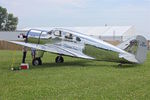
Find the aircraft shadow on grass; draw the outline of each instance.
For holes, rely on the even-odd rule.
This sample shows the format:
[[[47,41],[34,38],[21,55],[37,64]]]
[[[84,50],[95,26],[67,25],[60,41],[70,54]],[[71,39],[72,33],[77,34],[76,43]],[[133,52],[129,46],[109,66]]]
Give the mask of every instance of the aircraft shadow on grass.
[[[70,61],[62,63],[54,63],[56,62],[52,63],[43,63],[42,66],[34,66],[36,67],[32,66],[31,69],[41,68],[45,68],[60,67],[107,67],[122,68],[131,68],[139,66],[135,64],[134,65],[132,64],[125,64],[121,66],[118,66],[118,63],[112,63],[114,64],[109,63],[109,64],[104,63],[100,63],[98,62],[100,64],[93,64],[97,62],[98,61],[81,60],[77,60],[75,61]]]

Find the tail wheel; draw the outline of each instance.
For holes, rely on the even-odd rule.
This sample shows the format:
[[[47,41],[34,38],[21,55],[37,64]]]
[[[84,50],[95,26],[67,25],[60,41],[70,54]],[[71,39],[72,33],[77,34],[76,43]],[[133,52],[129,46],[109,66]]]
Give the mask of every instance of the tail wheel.
[[[57,56],[55,60],[56,63],[63,63],[64,61],[63,57],[61,56]]]
[[[32,64],[33,66],[42,65],[42,61],[41,58],[35,58],[34,60],[33,58]]]

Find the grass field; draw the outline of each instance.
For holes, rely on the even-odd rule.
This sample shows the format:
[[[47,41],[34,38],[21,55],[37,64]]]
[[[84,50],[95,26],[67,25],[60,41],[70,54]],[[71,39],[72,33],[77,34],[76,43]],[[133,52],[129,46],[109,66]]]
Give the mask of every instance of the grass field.
[[[38,67],[30,66],[30,69],[28,70],[11,71],[10,68],[14,51],[0,51],[0,100],[56,100],[54,99],[61,100],[149,100],[150,98],[150,52],[148,55],[148,59],[144,64],[135,66],[129,65],[118,67],[116,63],[92,61],[88,60],[73,58],[68,57],[64,57],[66,63],[60,64],[55,64],[54,62],[56,55],[45,53],[43,60],[43,65]],[[20,51],[14,56],[16,61],[14,66],[19,66],[21,59],[22,55]],[[31,66],[31,60],[30,53],[28,53],[27,61]]]

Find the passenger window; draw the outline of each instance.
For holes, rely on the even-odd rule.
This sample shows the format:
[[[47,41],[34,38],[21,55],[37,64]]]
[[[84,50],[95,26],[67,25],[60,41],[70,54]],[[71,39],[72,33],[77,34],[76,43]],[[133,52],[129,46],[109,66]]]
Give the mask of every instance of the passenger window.
[[[82,40],[78,37],[76,37],[76,41],[80,42]]]
[[[69,39],[73,39],[73,35],[69,33],[66,33],[66,34],[65,38]]]

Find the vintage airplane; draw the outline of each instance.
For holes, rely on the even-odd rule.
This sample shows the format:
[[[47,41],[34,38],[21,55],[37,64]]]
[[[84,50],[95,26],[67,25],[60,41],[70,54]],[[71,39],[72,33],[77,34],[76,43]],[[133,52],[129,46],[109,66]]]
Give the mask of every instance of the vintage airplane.
[[[41,59],[43,56],[44,52],[49,52],[54,53],[59,55],[55,58],[56,63],[63,63],[64,61],[63,57],[61,56],[68,56],[80,58],[95,60],[102,61],[117,62],[121,64],[127,63],[134,64],[140,64],[144,62],[146,58],[147,54],[147,40],[142,36],[137,36],[124,42],[117,46],[115,46],[103,41],[81,33],[66,29],[58,28],[56,28],[50,31],[47,31],[32,29],[28,31],[26,35],[26,40],[23,42],[15,41],[11,41],[9,42],[13,43],[31,48],[34,48],[38,50],[38,54],[37,54],[35,59],[33,59],[32,64],[35,65],[40,65],[42,64],[42,60]]]

